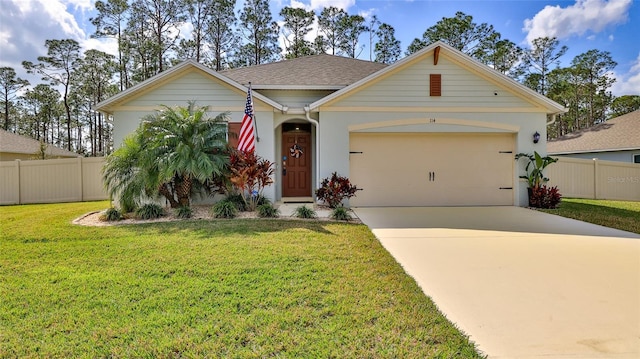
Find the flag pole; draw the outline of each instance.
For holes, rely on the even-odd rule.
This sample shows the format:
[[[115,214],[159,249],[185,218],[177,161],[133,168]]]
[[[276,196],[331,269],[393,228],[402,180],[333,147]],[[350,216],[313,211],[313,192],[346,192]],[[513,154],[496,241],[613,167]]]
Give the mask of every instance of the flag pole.
[[[255,134],[256,142],[259,142],[260,140],[258,134],[258,130],[256,118],[256,114],[255,107],[253,103],[253,96],[251,82],[249,82],[249,90],[251,94],[251,104],[253,111],[253,115],[252,117],[254,130]]]

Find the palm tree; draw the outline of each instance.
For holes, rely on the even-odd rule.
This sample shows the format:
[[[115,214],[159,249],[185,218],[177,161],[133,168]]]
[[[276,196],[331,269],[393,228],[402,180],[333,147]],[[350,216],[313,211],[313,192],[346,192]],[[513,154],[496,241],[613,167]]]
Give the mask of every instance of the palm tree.
[[[192,192],[195,187],[199,188],[206,187],[208,182],[215,181],[224,175],[229,161],[227,153],[226,126],[227,112],[212,118],[207,117],[207,107],[196,107],[194,102],[189,102],[188,106],[172,108],[164,106],[162,110],[152,115],[146,116],[136,131],[124,141],[123,146],[107,158],[102,174],[110,195],[119,199],[121,205],[139,204],[146,199],[161,195],[166,198],[172,208],[190,205]]]

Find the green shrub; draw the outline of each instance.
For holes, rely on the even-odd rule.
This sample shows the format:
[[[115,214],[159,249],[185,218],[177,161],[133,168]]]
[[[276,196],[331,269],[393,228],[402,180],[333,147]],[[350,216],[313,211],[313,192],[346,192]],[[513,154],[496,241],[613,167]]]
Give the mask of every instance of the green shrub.
[[[335,208],[341,205],[341,204],[344,199],[348,199],[354,196],[357,190],[356,186],[351,184],[348,178],[340,176],[335,172],[334,172],[331,177],[323,179],[320,187],[316,191],[316,195],[318,199],[323,201],[331,208]]]
[[[294,212],[294,216],[298,218],[302,218],[307,219],[316,218],[317,216],[316,212],[312,209],[305,206],[300,206],[296,208]]]
[[[187,206],[183,206],[175,209],[175,213],[178,218],[185,219],[191,218],[193,214],[193,211],[191,207]]]
[[[233,203],[238,211],[243,212],[247,210],[247,207],[245,199],[244,199],[242,194],[238,193],[232,193],[227,196],[223,201],[229,201]]]
[[[117,209],[112,207],[108,209],[107,209],[104,214],[100,217],[101,220],[106,221],[118,221],[123,219],[122,213]]]
[[[352,219],[351,215],[349,214],[349,210],[343,206],[339,206],[335,208],[331,211],[330,218],[341,221],[348,221]]]
[[[279,216],[279,210],[274,207],[271,203],[263,203],[257,207],[258,215],[259,217],[264,218],[275,218]]]
[[[160,205],[153,203],[147,203],[142,206],[136,210],[136,215],[141,219],[155,219],[164,216],[164,209]]]
[[[212,209],[212,213],[215,218],[236,218],[238,210],[234,202],[230,200],[226,199],[215,204]]]

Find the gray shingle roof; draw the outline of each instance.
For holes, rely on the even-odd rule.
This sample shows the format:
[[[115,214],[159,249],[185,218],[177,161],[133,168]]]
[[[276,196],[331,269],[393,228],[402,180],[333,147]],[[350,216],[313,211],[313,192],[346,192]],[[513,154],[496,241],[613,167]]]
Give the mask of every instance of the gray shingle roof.
[[[551,154],[612,151],[634,149],[640,149],[640,110],[635,111],[612,119],[605,122],[589,128],[574,132],[548,142],[547,147],[547,151]]]
[[[40,142],[37,140],[0,129],[0,152],[7,153],[30,154],[36,154],[40,149]],[[52,145],[47,145],[47,154],[54,157],[75,157],[80,156],[79,154],[56,147]]]
[[[263,88],[273,86],[321,87],[341,88],[347,86],[372,74],[387,66],[386,64],[379,63],[325,54],[320,54],[277,62],[253,66],[225,70],[220,73],[239,83],[246,85],[251,81],[253,88]]]

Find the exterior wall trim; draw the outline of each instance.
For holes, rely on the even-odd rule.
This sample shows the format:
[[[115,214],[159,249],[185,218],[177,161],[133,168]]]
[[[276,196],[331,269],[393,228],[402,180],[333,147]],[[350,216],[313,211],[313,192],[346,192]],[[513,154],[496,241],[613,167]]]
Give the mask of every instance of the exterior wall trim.
[[[490,122],[448,118],[439,118],[433,120],[428,118],[420,118],[418,119],[406,119],[386,121],[376,122],[372,123],[356,124],[348,126],[349,132],[355,132],[369,129],[411,125],[430,125],[441,124],[467,126],[488,128],[516,133],[520,131],[520,126],[502,123],[498,123]]]

